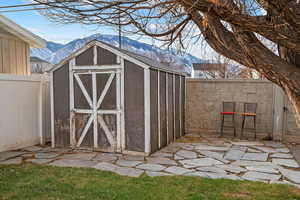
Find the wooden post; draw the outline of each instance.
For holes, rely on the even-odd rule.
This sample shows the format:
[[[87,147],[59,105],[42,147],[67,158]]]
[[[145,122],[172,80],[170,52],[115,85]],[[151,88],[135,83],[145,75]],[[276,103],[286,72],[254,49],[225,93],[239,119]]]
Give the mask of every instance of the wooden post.
[[[150,70],[149,68],[145,68],[144,71],[144,102],[145,110],[144,108],[145,122],[145,152],[146,154],[150,154],[151,150],[151,146],[150,125],[151,122],[150,117]]]

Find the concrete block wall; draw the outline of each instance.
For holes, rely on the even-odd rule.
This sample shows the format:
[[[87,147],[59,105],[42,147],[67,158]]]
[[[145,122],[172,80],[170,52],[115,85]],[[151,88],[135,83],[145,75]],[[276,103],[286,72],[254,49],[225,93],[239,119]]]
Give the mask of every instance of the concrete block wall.
[[[239,113],[243,112],[244,106],[243,108],[244,102],[251,102],[258,103],[257,114],[257,133],[263,136],[273,133],[273,117],[274,103],[273,105],[274,97],[274,86],[270,81],[254,80],[227,80],[229,79],[220,80],[188,79],[187,81],[186,110],[186,132],[220,132],[221,121],[222,101],[233,101],[237,103],[236,110]],[[236,126],[239,134],[241,129],[242,119],[241,115],[236,115]],[[251,127],[254,121],[250,120],[246,122],[246,126]],[[232,131],[229,128],[228,131]]]

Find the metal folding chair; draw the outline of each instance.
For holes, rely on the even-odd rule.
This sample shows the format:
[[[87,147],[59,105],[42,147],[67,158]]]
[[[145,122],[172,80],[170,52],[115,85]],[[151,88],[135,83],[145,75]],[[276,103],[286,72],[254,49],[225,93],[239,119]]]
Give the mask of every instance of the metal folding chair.
[[[233,128],[234,130],[234,136],[236,136],[235,118],[235,116],[236,102],[223,102],[223,111],[220,113],[222,117],[221,128],[221,135],[223,135],[223,131],[224,127],[229,128]],[[229,117],[232,120],[230,121],[225,121],[225,117],[225,116],[229,116]],[[225,122],[230,122],[232,123],[231,127],[230,125],[225,125]],[[228,117],[226,117],[227,119]]]
[[[257,107],[257,103],[244,103],[244,113],[243,111],[242,115],[243,119],[242,122],[241,139],[243,136],[244,129],[253,130],[254,130],[255,135],[254,136],[255,140],[256,138],[256,115]],[[252,128],[245,128],[245,124],[246,118],[251,119],[253,119],[253,123],[254,127]]]

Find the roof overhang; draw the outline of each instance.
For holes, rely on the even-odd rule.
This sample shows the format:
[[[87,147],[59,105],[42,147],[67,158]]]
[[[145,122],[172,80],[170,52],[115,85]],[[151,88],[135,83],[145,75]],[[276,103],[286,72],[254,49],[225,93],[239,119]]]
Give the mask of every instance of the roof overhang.
[[[31,46],[29,47],[38,48],[43,48],[46,46],[46,42],[43,39],[29,31],[17,24],[11,20],[7,18],[2,15],[0,15],[0,28],[1,28],[17,37],[22,40],[26,42]]]

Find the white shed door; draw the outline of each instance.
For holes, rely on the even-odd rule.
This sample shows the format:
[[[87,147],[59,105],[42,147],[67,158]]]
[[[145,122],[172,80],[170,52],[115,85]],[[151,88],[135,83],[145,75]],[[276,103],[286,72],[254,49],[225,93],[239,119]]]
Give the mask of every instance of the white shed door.
[[[93,71],[91,72],[74,72],[73,75],[74,82],[73,93],[70,98],[74,105],[74,111],[70,114],[75,118],[71,122],[71,136],[74,140],[72,144],[76,147],[87,146],[106,151],[116,151],[118,145],[117,141],[120,136],[120,121],[121,117],[120,100],[120,80],[119,72],[115,71]]]

